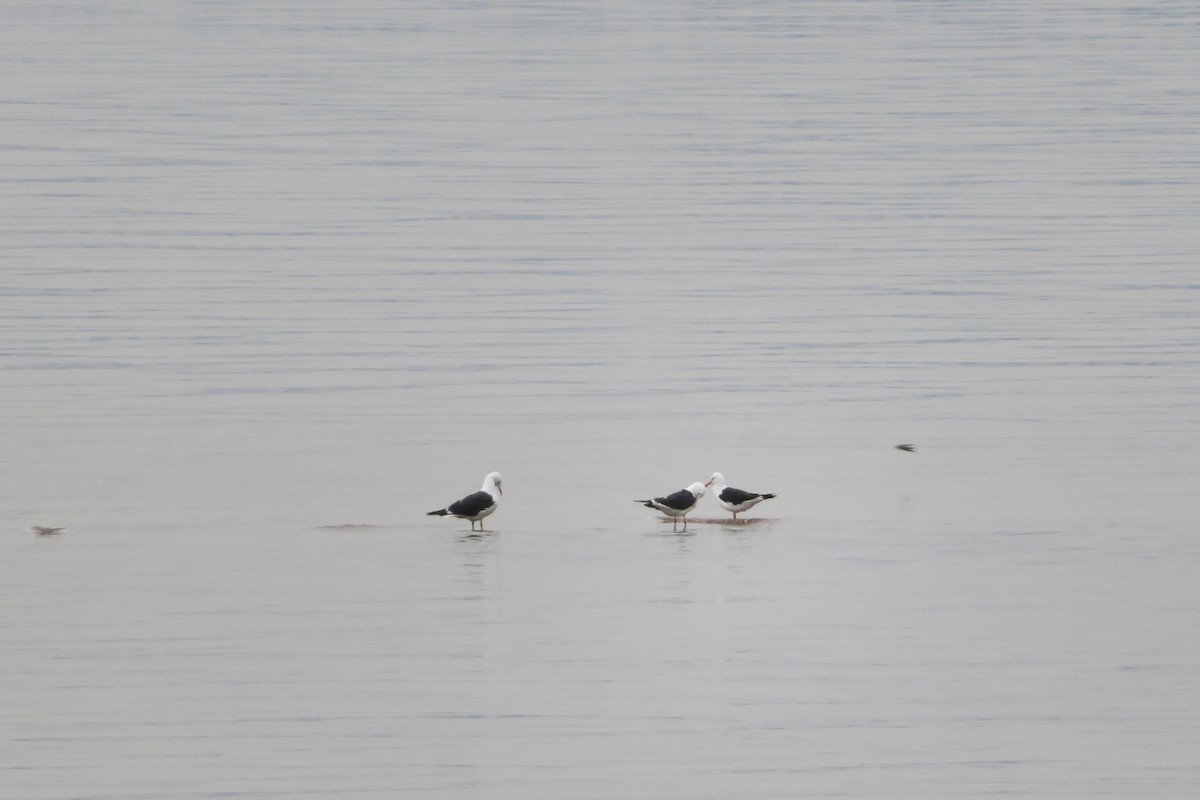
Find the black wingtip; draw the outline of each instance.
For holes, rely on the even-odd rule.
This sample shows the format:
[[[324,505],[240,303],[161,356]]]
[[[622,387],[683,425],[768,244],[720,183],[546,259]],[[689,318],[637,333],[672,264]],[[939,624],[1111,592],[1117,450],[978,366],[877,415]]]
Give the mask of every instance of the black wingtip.
[[[436,516],[445,516],[449,513],[446,508],[434,511],[428,512],[427,515]]]
[[[915,452],[916,448],[915,444],[909,444],[900,444],[895,446],[895,449],[900,450],[907,452]]]

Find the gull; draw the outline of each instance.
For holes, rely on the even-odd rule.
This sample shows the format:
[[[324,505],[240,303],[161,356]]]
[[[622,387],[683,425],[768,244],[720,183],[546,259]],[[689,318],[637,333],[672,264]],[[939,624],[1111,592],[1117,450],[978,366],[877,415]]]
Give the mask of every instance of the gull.
[[[439,510],[428,512],[427,515],[444,516],[450,516],[471,521],[471,531],[475,530],[475,522],[479,521],[479,531],[483,531],[483,518],[493,513],[498,508],[498,495],[502,494],[502,476],[497,472],[491,472],[485,478],[481,489]]]
[[[684,521],[684,528],[686,532],[687,524],[686,515],[695,507],[698,501],[705,494],[705,484],[696,481],[686,488],[665,496],[646,500],[635,501],[647,507],[656,509],[671,517],[673,521],[673,530],[677,530],[678,518],[682,517]]]
[[[723,475],[718,472],[714,472],[705,486],[715,486],[714,493],[720,505],[733,514],[733,519],[737,520],[737,513],[748,510],[762,501],[775,498],[776,494],[763,494],[750,492],[727,486]]]

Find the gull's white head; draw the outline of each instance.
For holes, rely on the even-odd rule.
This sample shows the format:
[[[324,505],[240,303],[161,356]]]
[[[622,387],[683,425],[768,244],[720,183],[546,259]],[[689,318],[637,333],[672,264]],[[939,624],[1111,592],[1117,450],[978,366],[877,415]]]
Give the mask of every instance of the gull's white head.
[[[699,482],[695,482],[686,488],[697,498],[699,498],[705,494],[706,485]]]
[[[714,472],[708,481],[704,484],[706,487],[715,485],[720,486],[725,486],[725,478],[720,472]]]
[[[502,487],[502,477],[500,473],[496,472],[491,472],[486,477],[484,483],[484,490],[486,491],[493,486],[498,493],[503,494]]]

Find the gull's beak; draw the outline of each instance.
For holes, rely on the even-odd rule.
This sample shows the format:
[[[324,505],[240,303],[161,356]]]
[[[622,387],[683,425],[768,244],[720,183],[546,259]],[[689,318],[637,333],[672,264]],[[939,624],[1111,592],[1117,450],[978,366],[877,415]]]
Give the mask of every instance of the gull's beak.
[[[502,487],[500,484],[496,484],[496,487],[498,491],[499,491],[502,496],[503,493]]]

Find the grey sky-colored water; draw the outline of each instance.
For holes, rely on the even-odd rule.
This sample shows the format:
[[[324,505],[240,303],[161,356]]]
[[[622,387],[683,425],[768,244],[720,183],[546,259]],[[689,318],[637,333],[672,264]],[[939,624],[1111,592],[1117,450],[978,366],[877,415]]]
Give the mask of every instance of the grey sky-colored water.
[[[0,412],[4,517],[0,794],[16,797],[702,797],[885,796],[1192,797],[1199,781],[1196,487],[1200,462],[1200,159],[1200,14],[1188,3],[1027,5],[1022,3],[361,3],[9,3],[0,32],[0,153]],[[678,537],[633,499],[675,490],[717,469],[736,486],[779,493],[741,527],[700,522]],[[475,489],[491,469],[504,473],[506,493],[485,537],[423,514]],[[69,526],[60,538],[33,537],[33,524]],[[697,515],[723,516],[710,496]]]

